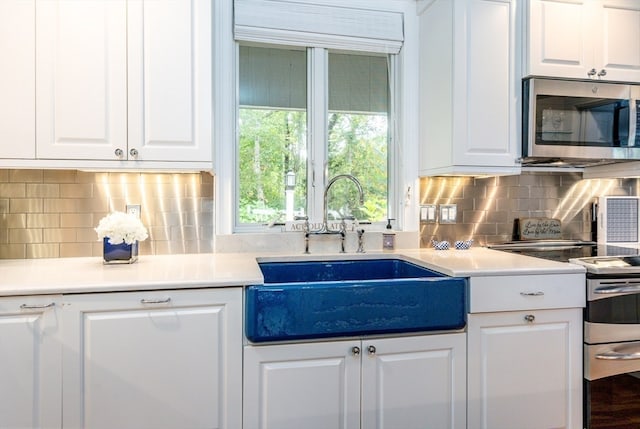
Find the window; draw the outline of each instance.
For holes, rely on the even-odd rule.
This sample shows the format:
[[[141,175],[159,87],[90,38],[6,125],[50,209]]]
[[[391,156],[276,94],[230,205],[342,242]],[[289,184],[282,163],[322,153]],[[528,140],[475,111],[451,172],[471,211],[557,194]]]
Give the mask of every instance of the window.
[[[311,222],[320,222],[324,214],[324,189],[329,180],[339,174],[351,174],[359,180],[364,191],[364,204],[360,205],[357,187],[349,180],[340,180],[332,187],[327,200],[327,218],[332,221],[352,216],[361,221],[382,222],[388,217],[389,197],[389,136],[390,98],[387,56],[361,53],[335,52],[322,48],[278,48],[254,45],[239,47],[239,97],[236,204],[236,228],[243,229],[308,216]]]

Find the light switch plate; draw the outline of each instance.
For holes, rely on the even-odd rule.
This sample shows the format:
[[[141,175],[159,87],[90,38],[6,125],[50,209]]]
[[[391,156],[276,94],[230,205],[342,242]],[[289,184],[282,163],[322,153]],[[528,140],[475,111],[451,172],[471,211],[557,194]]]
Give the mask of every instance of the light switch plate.
[[[457,204],[442,204],[438,207],[440,208],[439,219],[439,223],[450,223],[448,224],[456,223],[457,219]]]
[[[426,205],[421,205],[420,210],[420,221],[428,223],[435,223],[437,219],[437,208],[436,204],[424,204]]]
[[[141,205],[137,204],[127,204],[126,207],[126,213],[136,215],[139,219],[141,216]]]

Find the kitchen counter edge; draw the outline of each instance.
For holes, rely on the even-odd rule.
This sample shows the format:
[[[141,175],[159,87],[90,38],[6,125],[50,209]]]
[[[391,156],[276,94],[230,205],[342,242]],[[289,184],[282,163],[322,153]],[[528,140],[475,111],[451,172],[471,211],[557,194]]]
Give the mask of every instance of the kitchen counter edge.
[[[482,248],[474,248],[467,250],[436,251],[432,249],[405,249],[392,252],[372,252],[356,254],[322,254],[300,255],[269,253],[225,253],[158,255],[142,255],[135,264],[104,265],[99,257],[56,258],[46,259],[14,259],[0,260],[0,269],[2,276],[0,283],[0,296],[42,295],[80,293],[135,291],[240,286],[263,283],[263,277],[256,260],[318,260],[400,258],[420,265],[446,275],[458,277],[471,277],[585,273],[584,267],[572,264],[556,262]]]

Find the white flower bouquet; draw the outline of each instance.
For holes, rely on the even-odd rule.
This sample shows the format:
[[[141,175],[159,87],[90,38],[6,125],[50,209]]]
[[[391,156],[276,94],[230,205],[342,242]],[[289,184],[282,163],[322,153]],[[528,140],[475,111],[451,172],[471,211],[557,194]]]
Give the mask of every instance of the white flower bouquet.
[[[145,240],[148,236],[147,231],[140,219],[136,215],[115,211],[106,216],[100,220],[99,224],[95,229],[98,235],[98,239],[108,238],[108,242],[113,245],[122,243],[131,244],[136,242]]]

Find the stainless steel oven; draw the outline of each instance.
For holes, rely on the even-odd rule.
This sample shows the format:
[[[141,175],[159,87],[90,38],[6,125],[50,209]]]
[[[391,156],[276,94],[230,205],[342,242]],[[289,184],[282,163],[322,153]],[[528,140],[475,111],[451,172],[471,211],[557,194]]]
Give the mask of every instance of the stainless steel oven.
[[[587,268],[587,282],[586,286],[587,300],[584,316],[584,419],[587,429],[607,429],[640,428],[640,256],[634,256],[572,258],[571,262],[582,264]]]

